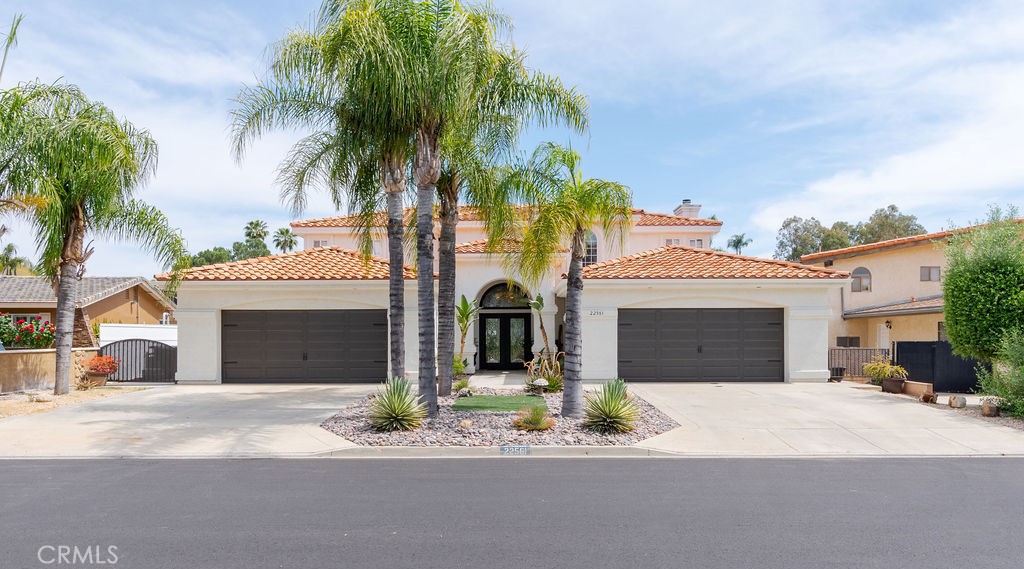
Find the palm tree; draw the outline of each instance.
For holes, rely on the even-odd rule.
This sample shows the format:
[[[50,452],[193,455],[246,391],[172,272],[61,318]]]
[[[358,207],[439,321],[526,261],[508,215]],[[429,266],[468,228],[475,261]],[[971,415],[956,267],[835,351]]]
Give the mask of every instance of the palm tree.
[[[752,242],[752,240],[746,237],[745,233],[732,235],[727,243],[727,247],[733,250],[737,254],[742,254],[742,248],[749,246]]]
[[[565,360],[562,416],[577,417],[582,413],[582,390],[581,377],[582,345],[581,341],[582,323],[581,313],[583,284],[582,273],[587,233],[596,225],[602,228],[606,239],[623,238],[629,226],[632,209],[631,193],[627,187],[619,183],[598,179],[584,179],[580,167],[580,155],[574,151],[549,142],[538,147],[516,183],[520,197],[531,206],[529,216],[523,228],[522,245],[519,250],[506,258],[507,269],[519,272],[526,283],[535,284],[548,275],[566,240],[571,243],[565,307]]]
[[[289,252],[295,249],[298,245],[298,237],[288,228],[280,228],[274,233],[273,240],[274,246],[283,253]]]
[[[13,19],[7,35],[4,41],[4,49],[2,59],[0,62],[0,80],[2,80],[3,72],[6,66],[8,54],[11,48],[17,46],[17,32],[23,18],[23,14],[16,14]]]
[[[17,256],[17,247],[13,244],[9,242],[0,252],[0,274],[7,275],[16,275],[19,268],[23,267],[31,271],[33,268],[31,262],[26,258]]]
[[[0,138],[0,147],[13,143],[18,149],[0,148],[0,154],[14,158],[2,177],[7,195],[39,195],[45,200],[30,212],[40,252],[40,271],[53,280],[57,295],[56,324],[56,370],[54,394],[68,393],[74,315],[79,280],[85,272],[85,263],[94,251],[86,241],[90,235],[139,243],[177,273],[188,265],[189,259],[182,236],[157,209],[133,198],[135,193],[156,170],[157,146],[149,133],[118,117],[101,103],[90,101],[74,86],[56,86],[31,83],[6,91],[0,106],[0,113],[19,120],[19,139],[13,140]]]
[[[254,220],[247,223],[244,229],[244,235],[246,240],[263,241],[265,240],[269,233],[268,226],[266,222],[262,220]]]
[[[470,301],[465,295],[462,295],[459,303],[456,308],[456,320],[461,333],[460,348],[458,355],[460,360],[464,359],[464,348],[470,325],[474,322],[480,310],[475,300]]]
[[[407,188],[407,174],[414,124],[401,95],[405,64],[393,41],[407,25],[408,1],[381,0],[324,0],[312,29],[295,29],[273,47],[268,75],[255,86],[246,86],[236,98],[232,128],[235,157],[240,160],[251,143],[272,130],[304,129],[311,132],[295,143],[277,171],[282,197],[297,216],[305,209],[309,189],[325,189],[338,209],[346,205],[361,217],[361,249],[369,255],[376,212],[380,209],[382,193],[386,202],[390,276],[389,285],[389,343],[390,375],[405,375],[404,326],[404,252],[403,195]]]
[[[474,108],[460,119],[459,123],[448,130],[441,142],[442,171],[437,184],[439,205],[437,330],[438,334],[438,383],[440,395],[449,395],[454,376],[455,296],[456,264],[455,247],[460,195],[474,207],[485,223],[489,243],[500,244],[509,238],[511,217],[506,196],[495,190],[501,182],[502,169],[500,163],[510,158],[517,148],[518,135],[528,122],[535,121],[543,125],[563,124],[579,134],[585,132],[588,123],[586,98],[574,89],[566,88],[557,78],[531,71],[526,66],[522,52],[512,50],[493,53],[496,62]]]

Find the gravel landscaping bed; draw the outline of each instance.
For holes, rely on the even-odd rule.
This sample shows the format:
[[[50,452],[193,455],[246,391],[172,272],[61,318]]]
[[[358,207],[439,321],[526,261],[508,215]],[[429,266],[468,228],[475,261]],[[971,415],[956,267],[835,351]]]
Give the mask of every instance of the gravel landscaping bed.
[[[987,423],[993,423],[1024,431],[1024,420],[1017,418],[1000,415],[999,417],[984,417],[981,413],[981,408],[977,405],[968,405],[967,407],[960,409],[951,408],[947,406],[942,406],[951,411],[964,415],[970,416]]]
[[[368,397],[354,404],[341,409],[339,413],[323,421],[322,427],[359,445],[368,446],[452,446],[483,447],[510,444],[545,446],[605,446],[630,445],[677,427],[676,422],[637,395],[632,395],[641,411],[634,431],[620,434],[602,435],[583,428],[580,419],[568,419],[560,417],[562,393],[553,393],[544,395],[549,411],[557,421],[555,426],[545,431],[518,431],[512,425],[516,412],[454,411],[450,408],[456,397],[439,397],[438,417],[426,421],[418,430],[399,432],[378,432],[369,426],[367,406]],[[522,390],[478,389],[477,394],[511,395],[522,394]],[[472,428],[464,429],[458,424],[467,419],[473,422]]]

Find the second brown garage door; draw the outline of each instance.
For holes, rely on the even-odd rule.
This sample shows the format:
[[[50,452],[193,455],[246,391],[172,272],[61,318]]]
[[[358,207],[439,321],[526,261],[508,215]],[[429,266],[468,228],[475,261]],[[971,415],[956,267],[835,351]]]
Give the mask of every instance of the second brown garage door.
[[[226,382],[380,382],[387,378],[387,319],[385,310],[317,310],[313,311],[274,310],[270,311],[222,311],[222,380]]]
[[[720,382],[731,381],[763,382],[784,380],[784,309],[620,309],[618,313],[618,376],[628,381]]]

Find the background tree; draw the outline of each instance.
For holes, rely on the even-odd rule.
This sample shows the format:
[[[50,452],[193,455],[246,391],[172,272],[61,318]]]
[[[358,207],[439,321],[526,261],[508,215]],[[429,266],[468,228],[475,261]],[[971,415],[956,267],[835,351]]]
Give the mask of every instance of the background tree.
[[[927,232],[914,215],[902,214],[896,205],[889,205],[888,207],[877,209],[869,218],[867,222],[858,224],[855,230],[856,244],[867,244],[887,240],[923,234]]]
[[[298,245],[298,237],[292,232],[290,228],[280,228],[273,234],[273,243],[276,248],[283,253],[286,253],[294,250]]]
[[[993,206],[984,225],[952,235],[946,248],[947,266],[943,281],[945,325],[949,340],[956,354],[988,362],[995,359],[1001,340],[1008,329],[1024,328],[1024,241],[1021,224],[1015,221],[1017,210],[1012,207],[1006,210]]]
[[[231,260],[236,261],[269,256],[271,253],[265,241],[253,239],[248,239],[232,243]]]
[[[262,220],[254,220],[247,223],[244,229],[245,241],[264,241],[269,234],[268,226],[266,222]]]
[[[524,282],[532,286],[550,273],[554,261],[561,255],[565,243],[571,243],[565,307],[564,351],[565,361],[562,415],[568,417],[581,416],[583,403],[581,376],[582,348],[582,301],[583,285],[582,274],[586,234],[595,226],[601,226],[607,239],[623,239],[629,225],[632,212],[632,201],[629,189],[620,183],[597,179],[584,179],[580,167],[580,155],[576,152],[551,143],[540,145],[526,166],[519,169],[520,175],[512,186],[528,207],[529,216],[522,229],[522,246],[505,260],[507,269],[522,276]]]
[[[820,250],[825,251],[849,247],[855,244],[857,236],[856,228],[847,222],[843,221],[837,221],[828,229],[824,230],[821,237]]]
[[[777,243],[774,255],[776,259],[798,262],[802,256],[819,251],[825,231],[821,223],[815,218],[804,219],[798,216],[794,216],[785,220],[777,235]]]
[[[232,252],[224,247],[217,246],[210,249],[201,251],[193,256],[191,260],[191,265],[195,267],[229,262],[233,260]]]
[[[727,243],[727,247],[733,250],[737,254],[742,254],[742,249],[748,246],[752,243],[752,240],[746,237],[745,233],[732,235]]]
[[[189,259],[183,239],[159,210],[135,199],[134,195],[156,170],[157,146],[149,133],[118,117],[104,105],[88,100],[75,86],[47,85],[32,83],[5,92],[4,104],[15,103],[16,109],[0,108],[0,113],[15,118],[22,124],[17,141],[0,139],[0,146],[11,144],[18,146],[10,155],[16,158],[4,175],[4,191],[13,194],[42,196],[46,202],[32,210],[31,219],[40,253],[40,270],[53,280],[57,294],[55,395],[68,393],[74,313],[79,281],[85,270],[84,266],[93,251],[85,242],[91,234],[108,239],[136,242],[176,272],[187,266]]]
[[[0,274],[7,275],[17,275],[20,268],[32,273],[34,269],[31,263],[27,258],[18,256],[16,246],[9,242],[0,252]]]
[[[0,62],[0,81],[2,81],[3,74],[10,49],[17,46],[17,32],[23,18],[23,14],[16,14],[12,20],[8,33],[5,37],[4,42],[4,49],[2,59]]]

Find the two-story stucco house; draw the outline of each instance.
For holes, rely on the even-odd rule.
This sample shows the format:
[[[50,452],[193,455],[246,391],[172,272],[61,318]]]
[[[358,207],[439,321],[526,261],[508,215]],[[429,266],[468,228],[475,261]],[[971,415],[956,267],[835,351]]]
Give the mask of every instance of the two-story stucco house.
[[[627,234],[621,239],[606,239],[597,227],[588,238],[584,275],[583,378],[658,381],[786,381],[826,379],[830,295],[849,280],[842,271],[724,253],[709,248],[722,222],[699,217],[700,206],[685,200],[671,215],[634,209]],[[314,381],[380,381],[388,374],[388,270],[384,212],[380,213],[370,260],[357,254],[357,219],[348,215],[292,223],[304,246],[299,252],[191,269],[185,275],[178,293],[179,357],[177,380],[183,383]],[[540,320],[556,347],[561,344],[568,253],[553,265],[547,278],[530,289],[504,269],[501,257],[485,253],[483,224],[472,208],[462,207],[457,232],[457,293],[478,301],[482,309],[467,338],[465,356],[472,369],[518,369],[543,347]],[[418,357],[415,274],[406,268],[405,346],[407,367],[413,371]],[[539,294],[546,300],[543,313],[532,313],[524,300]]]
[[[837,347],[890,348],[892,341],[929,341],[944,340],[942,282],[945,265],[944,248],[953,231],[943,231],[805,255],[801,259],[803,263],[850,272],[851,282],[833,292],[831,302],[835,316],[829,324],[830,346]]]

